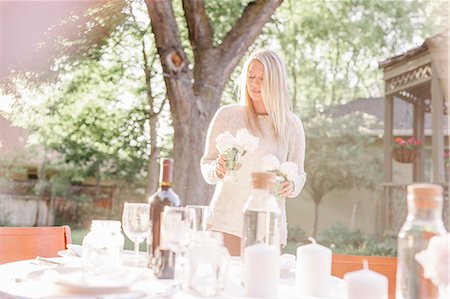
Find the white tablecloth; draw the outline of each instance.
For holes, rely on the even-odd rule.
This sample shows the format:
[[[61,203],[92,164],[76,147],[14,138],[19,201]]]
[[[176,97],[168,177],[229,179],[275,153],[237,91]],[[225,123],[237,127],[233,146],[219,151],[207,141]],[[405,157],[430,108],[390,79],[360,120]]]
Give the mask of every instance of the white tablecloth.
[[[51,269],[51,265],[36,265],[32,263],[33,259],[0,265],[0,298],[103,298],[107,299],[124,298],[198,298],[198,296],[187,291],[180,290],[172,287],[174,280],[159,280],[154,277],[151,270],[146,268],[128,268],[132,271],[139,271],[139,279],[132,283],[129,289],[110,294],[104,294],[89,292],[83,289],[69,288],[56,284],[50,283],[40,279],[29,279],[34,275],[29,273],[38,273],[44,269]],[[238,298],[244,296],[244,290],[240,282],[240,259],[233,258],[230,262],[229,278],[225,290],[218,298]],[[295,278],[293,277],[286,279],[280,279],[278,286],[278,298],[301,298],[294,282]],[[329,298],[335,298],[342,297],[343,293],[343,284],[339,281],[335,284],[334,289]],[[53,258],[50,260],[66,263],[69,259],[61,258]]]

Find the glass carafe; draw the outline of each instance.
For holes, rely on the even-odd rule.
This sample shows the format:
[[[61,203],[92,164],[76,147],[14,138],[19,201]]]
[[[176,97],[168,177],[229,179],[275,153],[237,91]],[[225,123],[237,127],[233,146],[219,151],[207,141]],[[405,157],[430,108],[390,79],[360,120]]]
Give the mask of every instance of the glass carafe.
[[[90,232],[83,238],[82,244],[83,246],[82,257],[85,262],[90,265],[119,264],[122,262],[122,252],[124,245],[124,237],[121,232],[121,221],[105,220],[92,220]]]
[[[183,287],[199,295],[208,297],[213,296],[218,296],[224,289],[227,281],[228,271],[228,267],[230,256],[228,251],[223,245],[223,234],[219,232],[199,231],[193,233],[192,240],[186,250],[186,274],[183,279],[184,279]]]
[[[265,172],[254,172],[252,174],[251,181],[252,187],[250,196],[244,208],[243,234],[241,244],[241,256],[244,256],[244,252],[246,247],[260,243],[264,243],[279,250],[280,246],[279,235],[279,227],[280,209],[278,204],[274,195],[275,185],[275,176],[273,173]]]
[[[430,280],[423,277],[423,269],[414,256],[419,252],[427,248],[428,242],[433,236],[446,234],[446,230],[442,218],[442,210],[443,200],[442,195],[443,189],[440,185],[426,184],[413,184],[408,186],[407,191],[408,216],[400,231],[398,238],[398,255],[396,285],[396,298],[399,299],[439,298],[439,289]]]

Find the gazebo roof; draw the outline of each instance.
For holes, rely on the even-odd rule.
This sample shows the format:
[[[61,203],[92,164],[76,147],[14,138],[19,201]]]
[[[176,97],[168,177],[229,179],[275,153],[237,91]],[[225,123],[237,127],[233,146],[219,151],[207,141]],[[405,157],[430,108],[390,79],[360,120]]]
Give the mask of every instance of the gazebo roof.
[[[426,39],[421,46],[409,50],[401,54],[389,58],[383,61],[379,62],[379,67],[384,71],[385,91],[385,96],[394,95],[412,103],[417,101],[418,98],[425,100],[431,99],[431,82],[433,77],[436,79],[445,99],[448,99],[448,82],[448,64],[449,32],[446,31]],[[430,112],[429,107],[426,112]]]
[[[383,61],[379,62],[379,68],[383,69],[391,66],[411,59],[417,56],[430,50],[442,48],[448,48],[449,42],[449,32],[447,31],[426,39],[425,40],[422,45],[411,49],[399,55],[394,56],[387,59]]]

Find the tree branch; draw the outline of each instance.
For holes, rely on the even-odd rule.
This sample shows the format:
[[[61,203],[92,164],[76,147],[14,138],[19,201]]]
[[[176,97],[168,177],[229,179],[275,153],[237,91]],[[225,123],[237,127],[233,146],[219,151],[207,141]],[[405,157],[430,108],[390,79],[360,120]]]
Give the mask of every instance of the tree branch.
[[[188,67],[189,64],[182,44],[171,1],[145,0],[151,21],[152,28],[155,38],[156,45],[160,56],[162,65],[164,72],[175,74],[178,76],[188,78],[193,77]]]
[[[189,105],[186,99],[192,98],[192,94],[186,94],[186,92],[192,91],[192,72],[188,67],[189,63],[182,44],[171,1],[149,0],[145,0],[148,10],[155,39],[156,45],[163,69],[164,79],[166,83],[168,96],[171,102],[171,109],[173,113],[177,114],[177,118],[182,120],[188,116]]]
[[[203,0],[183,0],[183,7],[189,31],[189,39],[191,43],[194,54],[194,56],[206,49],[212,48],[212,43],[213,31],[205,12]]]
[[[221,45],[218,47],[220,55],[220,65],[217,67],[222,70],[224,78],[228,78],[237,64],[250,46],[261,32],[264,26],[270,19],[277,7],[281,4],[283,0],[256,0],[249,3],[241,16],[230,31],[226,35]]]

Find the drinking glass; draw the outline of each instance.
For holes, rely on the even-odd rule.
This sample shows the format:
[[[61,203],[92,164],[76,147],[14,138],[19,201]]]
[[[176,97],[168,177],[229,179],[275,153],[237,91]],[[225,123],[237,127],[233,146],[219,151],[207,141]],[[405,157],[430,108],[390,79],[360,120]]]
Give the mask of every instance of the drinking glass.
[[[184,275],[184,252],[189,242],[191,234],[190,222],[192,211],[188,210],[184,207],[178,207],[168,206],[165,207],[162,215],[161,240],[161,246],[167,247],[175,253],[175,269],[174,286],[179,287],[180,284]]]
[[[186,266],[187,272],[184,278],[184,284],[188,290],[205,297],[211,297],[218,296],[224,290],[228,274],[228,268],[230,256],[227,249],[223,245],[223,234],[219,232],[203,231],[198,231],[193,233],[193,238],[186,250]]]
[[[233,148],[229,150],[224,153],[225,155],[226,162],[225,166],[228,170],[226,176],[225,174],[224,180],[229,181],[236,181],[236,174],[240,167],[241,166],[239,162],[241,157],[241,154],[237,148],[233,147]]]
[[[139,262],[139,244],[145,240],[148,236],[150,232],[151,225],[150,218],[150,208],[149,204],[145,203],[133,203],[125,202],[122,217],[122,225],[124,232],[129,239],[134,243],[135,265],[137,266]]]
[[[189,223],[189,225],[192,231],[210,231],[211,229],[211,215],[209,206],[201,205],[186,205],[186,210]]]

